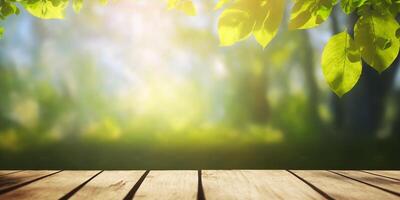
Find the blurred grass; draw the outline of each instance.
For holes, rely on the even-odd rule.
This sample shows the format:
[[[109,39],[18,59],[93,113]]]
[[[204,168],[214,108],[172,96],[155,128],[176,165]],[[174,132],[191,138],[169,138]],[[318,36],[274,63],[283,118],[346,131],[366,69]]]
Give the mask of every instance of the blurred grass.
[[[88,138],[84,139],[73,139],[31,146],[27,150],[1,151],[0,156],[0,168],[5,169],[399,169],[400,163],[397,153],[400,149],[396,142],[392,140],[363,140],[340,137],[317,137],[299,140],[280,140],[275,129],[271,132],[267,129],[260,132],[259,128],[250,127],[247,133],[219,128],[214,130],[204,129],[195,130],[191,133],[139,134],[132,134],[128,137],[112,141],[92,140]]]

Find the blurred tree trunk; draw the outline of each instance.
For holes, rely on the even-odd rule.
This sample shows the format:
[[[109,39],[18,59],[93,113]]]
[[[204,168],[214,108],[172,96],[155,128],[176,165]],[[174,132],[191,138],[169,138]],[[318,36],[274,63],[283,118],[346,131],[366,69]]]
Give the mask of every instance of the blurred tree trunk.
[[[313,122],[316,124],[320,124],[320,119],[318,114],[319,96],[318,86],[314,72],[315,72],[315,66],[314,57],[315,57],[312,45],[310,38],[310,33],[307,31],[301,31],[301,37],[302,46],[301,44],[302,50],[302,61],[301,66],[302,64],[304,74],[305,82],[307,89],[308,107],[312,123]]]
[[[257,47],[244,47],[239,50],[229,53],[229,68],[231,72],[230,81],[230,96],[228,99],[227,115],[235,125],[241,125],[246,124],[247,122],[260,124],[264,124],[268,121],[269,111],[269,107],[266,96],[267,92],[267,79],[266,66],[263,66],[267,63],[265,60],[263,54],[258,54],[254,51],[258,51]]]
[[[400,139],[400,91],[397,91],[396,95],[395,99],[396,97],[396,103],[397,101],[396,107],[397,105],[397,111],[396,116],[393,122],[392,129],[392,136],[397,137],[395,138]]]
[[[250,93],[248,97],[249,99],[249,104],[251,113],[251,121],[253,122],[262,124],[267,122],[269,110],[266,97],[267,87],[267,79],[265,67],[263,62],[261,67],[258,72],[252,72],[250,76],[248,78],[248,91],[250,91]]]
[[[389,69],[384,72],[380,75],[373,69],[365,63],[363,65],[363,73],[358,84],[351,92],[351,94],[343,98],[345,114],[344,123],[345,132],[349,134],[359,134],[373,136],[375,135],[381,126],[384,116],[385,106],[388,95],[393,87],[394,79],[398,66],[398,57]]]

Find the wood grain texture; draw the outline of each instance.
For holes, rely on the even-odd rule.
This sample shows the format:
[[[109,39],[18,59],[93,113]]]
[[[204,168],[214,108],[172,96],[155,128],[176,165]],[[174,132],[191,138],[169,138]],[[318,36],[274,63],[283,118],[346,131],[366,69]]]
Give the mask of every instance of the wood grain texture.
[[[14,191],[12,191],[0,196],[0,200],[27,199],[56,199],[60,198],[99,172],[100,171],[64,171],[40,180],[27,185]]]
[[[186,199],[184,200],[196,199],[197,195],[198,179],[198,175],[197,171],[150,171],[146,178],[139,188],[134,197],[134,199],[160,199],[167,200]]]
[[[207,170],[202,172],[202,182],[206,200],[213,199],[324,199],[322,196],[307,185],[291,174],[286,171],[282,170],[212,170],[214,171]]]
[[[57,171],[51,171],[43,170],[39,171],[27,170],[28,171],[23,171],[16,173],[7,174],[0,176],[0,191],[3,191],[7,189],[15,186],[21,184],[31,181],[36,179],[56,172]]]
[[[366,172],[368,172],[379,175],[388,177],[400,180],[400,171],[390,171],[376,170],[372,171],[370,170],[366,170]]]
[[[347,176],[366,183],[373,185],[390,190],[395,192],[399,192],[400,194],[400,181],[398,181],[391,179],[383,177],[376,176],[359,171],[350,171],[334,170],[334,172]]]
[[[0,170],[0,176],[10,174],[11,173],[15,173],[20,171],[17,170]]]
[[[307,171],[295,170],[294,173],[301,177],[305,180],[318,188],[326,193],[331,197],[335,199],[350,199],[371,200],[384,199],[388,200],[393,199],[399,199],[399,197],[389,193],[367,185],[333,173],[326,171]]]
[[[195,199],[203,194],[206,200],[221,199],[322,199],[328,198],[337,199],[400,199],[400,180],[396,179],[398,171],[344,171],[340,170],[326,171],[309,171],[295,170],[290,172],[283,170],[202,170],[201,189],[198,197],[198,171],[152,171],[145,177],[148,172],[142,171],[104,171],[99,174],[100,171],[21,171],[16,172],[10,171],[0,171],[4,175],[0,175],[0,200],[27,199],[58,199],[62,197],[70,197],[74,199],[122,199],[130,193],[136,199]]]
[[[73,195],[71,199],[83,199],[81,200],[90,199],[123,199],[125,196],[136,183],[144,173],[146,171],[104,171],[88,183],[80,190],[75,194]]]

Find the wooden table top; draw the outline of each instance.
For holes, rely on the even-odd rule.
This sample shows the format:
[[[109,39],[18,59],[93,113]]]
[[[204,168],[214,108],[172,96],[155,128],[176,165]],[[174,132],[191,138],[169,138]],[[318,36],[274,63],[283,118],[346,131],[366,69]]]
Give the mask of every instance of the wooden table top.
[[[400,199],[400,171],[375,171],[363,170],[351,171],[329,170],[200,170],[182,170],[110,171],[93,170],[89,171],[39,170],[2,170],[0,174],[0,198],[9,200],[16,199],[164,199],[214,199],[218,200],[241,199],[358,199],[364,200],[369,199],[377,200],[390,199]]]

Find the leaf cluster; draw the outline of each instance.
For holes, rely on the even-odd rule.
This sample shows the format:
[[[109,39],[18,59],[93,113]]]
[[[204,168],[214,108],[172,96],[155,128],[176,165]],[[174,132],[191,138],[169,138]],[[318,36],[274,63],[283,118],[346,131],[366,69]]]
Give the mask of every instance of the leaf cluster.
[[[31,14],[36,17],[43,19],[63,19],[65,15],[66,9],[71,1],[73,8],[75,12],[79,12],[81,9],[83,4],[83,0],[4,0],[0,0],[0,20],[4,20],[8,17],[12,15],[19,15],[20,11],[18,4]],[[0,39],[2,36],[4,31],[4,27],[0,27]],[[107,4],[108,0],[96,0],[103,4]]]
[[[322,67],[325,78],[331,88],[338,96],[342,96],[353,88],[360,78],[362,69],[362,60],[370,66],[380,73],[387,69],[393,62],[399,53],[400,43],[399,44],[400,26],[395,18],[400,10],[400,0],[293,0],[293,4],[288,25],[288,29],[308,29],[316,27],[326,21],[330,16],[334,6],[339,4],[343,12],[348,15],[354,13],[359,17],[354,27],[354,39],[345,31],[336,35],[331,38],[324,49],[322,56]],[[220,42],[222,46],[229,46],[248,38],[252,33],[260,45],[264,48],[275,37],[281,24],[285,6],[284,0],[220,0],[216,7],[217,9],[225,7],[219,19],[218,30],[220,38]]]

